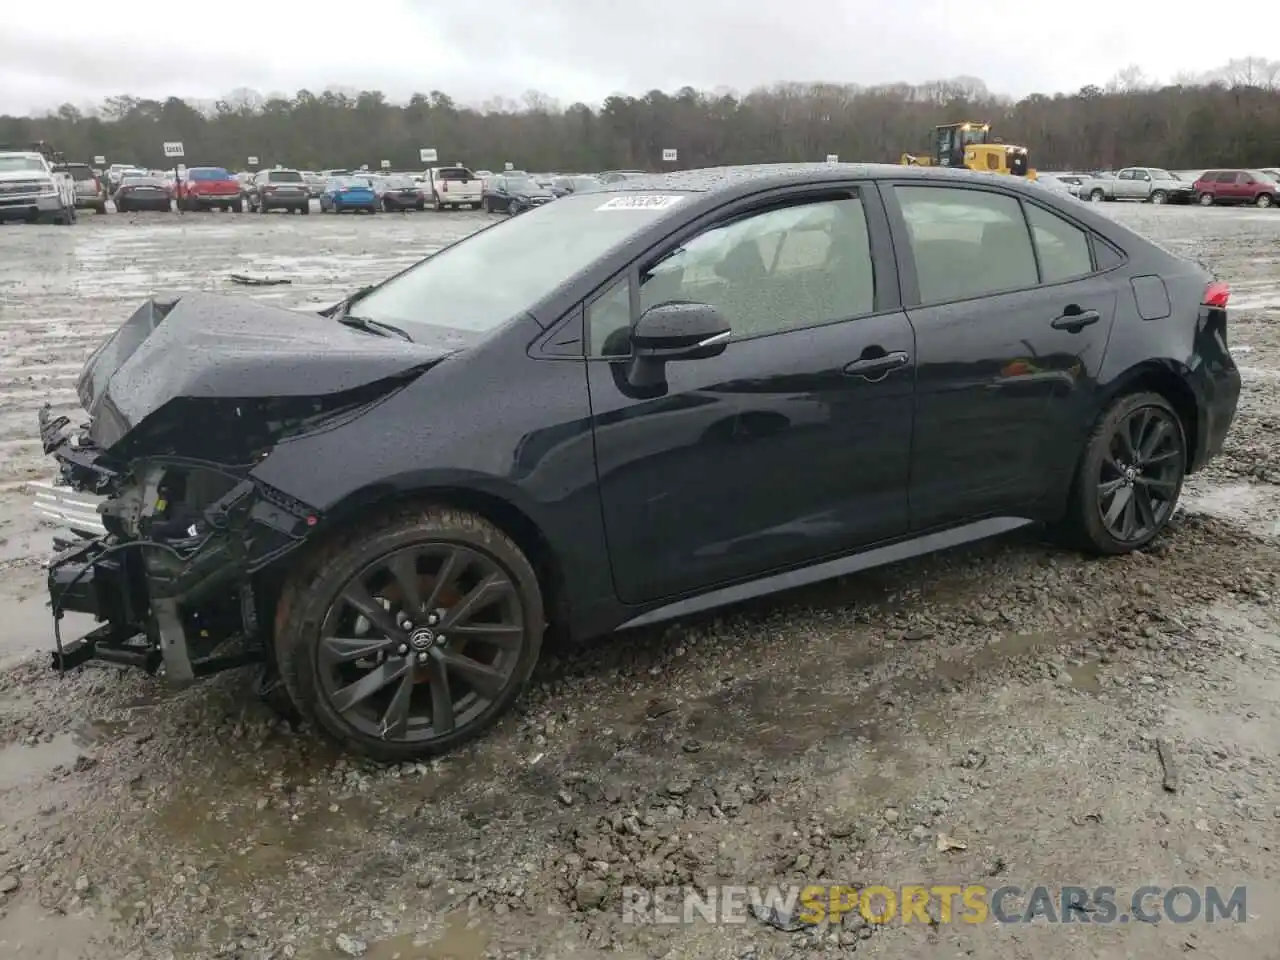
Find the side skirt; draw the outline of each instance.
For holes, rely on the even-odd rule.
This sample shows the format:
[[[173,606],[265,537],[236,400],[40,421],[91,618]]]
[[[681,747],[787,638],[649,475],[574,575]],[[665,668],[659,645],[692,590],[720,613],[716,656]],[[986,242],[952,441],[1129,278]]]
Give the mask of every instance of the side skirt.
[[[645,626],[766,595],[838,577],[992,537],[1030,525],[1035,521],[1014,517],[993,517],[874,548],[854,554],[716,589],[664,605],[625,622],[615,629],[622,630]]]

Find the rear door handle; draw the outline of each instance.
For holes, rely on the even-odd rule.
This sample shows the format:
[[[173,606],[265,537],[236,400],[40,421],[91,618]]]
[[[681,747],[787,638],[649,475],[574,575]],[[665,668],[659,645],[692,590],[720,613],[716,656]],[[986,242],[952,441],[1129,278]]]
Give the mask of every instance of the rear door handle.
[[[851,375],[873,380],[881,378],[886,375],[892,370],[907,364],[909,359],[908,354],[903,351],[895,351],[869,357],[865,356],[844,366],[844,373]]]
[[[1052,328],[1076,332],[1089,325],[1099,322],[1101,318],[1100,312],[1096,310],[1086,310],[1073,313],[1066,313],[1054,319],[1051,323]]]

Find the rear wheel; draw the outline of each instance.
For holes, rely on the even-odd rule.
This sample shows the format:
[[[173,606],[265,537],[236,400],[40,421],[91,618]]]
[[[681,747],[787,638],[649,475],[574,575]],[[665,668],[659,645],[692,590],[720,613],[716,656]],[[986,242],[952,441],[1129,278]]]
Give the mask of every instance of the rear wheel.
[[[440,508],[407,507],[379,515],[322,551],[286,585],[277,614],[276,655],[287,690],[299,709],[337,740],[379,760],[397,761],[438,754],[481,734],[505,712],[525,685],[538,658],[544,629],[542,598],[534,571],[515,543],[489,522],[469,512]]]
[[[1214,201],[1213,195],[1209,193],[1201,193],[1198,197],[1198,203],[1203,206],[1208,206],[1213,205]]]
[[[1187,449],[1182,423],[1172,406],[1158,393],[1138,393],[1118,398],[1103,414],[1090,437],[1075,478],[1068,511],[1063,522],[1064,532],[1078,545],[1095,553],[1125,554],[1148,545],[1166,525],[1175,508],[1186,473]]]
[[[1272,206],[1274,202],[1274,198],[1271,194],[1263,193],[1264,194],[1259,194],[1255,200],[1255,205],[1260,208],[1268,208]]]
[[[1105,192],[1101,189],[1095,189],[1090,192],[1089,196],[1090,202],[1101,202],[1106,199]]]

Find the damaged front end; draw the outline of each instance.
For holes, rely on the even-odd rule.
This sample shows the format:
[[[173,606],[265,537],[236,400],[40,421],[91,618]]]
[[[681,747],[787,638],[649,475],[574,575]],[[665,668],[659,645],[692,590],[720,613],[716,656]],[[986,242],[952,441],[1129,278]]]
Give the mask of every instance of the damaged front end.
[[[193,293],[177,300],[147,303],[93,354],[80,378],[78,393],[89,420],[77,428],[46,406],[38,417],[43,450],[58,463],[54,483],[37,485],[35,509],[71,529],[70,536],[55,537],[56,554],[48,564],[48,585],[55,626],[55,666],[62,671],[95,660],[142,667],[178,683],[255,661],[270,664],[271,630],[282,560],[323,526],[320,511],[255,477],[255,468],[292,439],[354,421],[404,387],[450,352],[351,330],[333,320],[232,298]],[[87,613],[101,623],[85,636],[65,643],[60,623],[67,612]]]
[[[99,508],[104,534],[66,545],[48,564],[48,583],[55,624],[55,665],[62,671],[94,659],[163,673],[178,684],[225,669],[263,660],[265,651],[254,577],[298,546],[316,526],[320,517],[307,506],[249,476],[253,464],[234,467],[181,457],[156,456],[117,466],[92,443],[85,429],[69,434],[67,417],[51,419],[47,408],[39,415],[44,450],[59,462],[60,481],[75,490],[102,497]],[[84,637],[64,644],[60,622],[65,612],[85,613],[103,623]]]

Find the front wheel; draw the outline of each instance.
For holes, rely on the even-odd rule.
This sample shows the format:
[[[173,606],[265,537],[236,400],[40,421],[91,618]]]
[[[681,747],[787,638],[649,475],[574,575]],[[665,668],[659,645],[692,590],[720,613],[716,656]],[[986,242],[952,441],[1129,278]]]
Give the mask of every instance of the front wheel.
[[[289,694],[302,712],[338,741],[378,760],[401,761],[439,754],[483,733],[511,706],[527,682],[537,660],[545,627],[542,596],[534,570],[516,544],[494,525],[471,512],[435,507],[404,507],[375,516],[319,552],[285,586],[277,613],[276,656]]]
[[[1162,204],[1166,203],[1167,195],[1165,191],[1161,190],[1157,190],[1152,192],[1149,198],[1149,202],[1153,204]]]
[[[1202,206],[1209,206],[1213,205],[1214,201],[1213,195],[1209,193],[1201,193],[1198,197],[1198,203]]]
[[[1070,501],[1063,525],[1070,539],[1091,552],[1114,555],[1132,552],[1149,544],[1166,525],[1175,508],[1186,473],[1188,456],[1182,423],[1173,407],[1158,393],[1140,393],[1119,397],[1103,414],[1090,437],[1075,477]]]
[[[1089,195],[1090,202],[1101,202],[1106,199],[1105,192],[1101,189],[1094,189]]]

